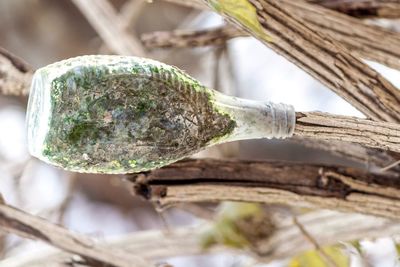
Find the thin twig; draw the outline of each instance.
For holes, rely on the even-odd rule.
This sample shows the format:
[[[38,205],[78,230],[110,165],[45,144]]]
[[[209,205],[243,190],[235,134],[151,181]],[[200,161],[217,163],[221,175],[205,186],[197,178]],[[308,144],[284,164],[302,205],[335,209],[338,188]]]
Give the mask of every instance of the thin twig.
[[[387,166],[380,169],[380,171],[384,172],[389,170],[395,167],[400,164],[400,160],[399,160],[395,162],[391,164],[390,164]]]
[[[223,45],[227,41],[232,38],[243,36],[248,36],[247,32],[242,31],[231,25],[225,25],[227,26],[214,27],[209,29],[197,30],[184,30],[164,31],[160,31],[142,34],[141,39],[142,43],[148,48],[168,48],[173,47],[173,48],[196,47],[212,45],[217,46]]]
[[[298,221],[296,216],[294,216],[293,219],[293,223],[298,227],[301,232],[312,245],[313,243],[313,245],[315,249],[320,255],[328,265],[330,267],[338,267],[338,266],[334,260],[327,254],[325,252],[318,243],[313,236],[309,233],[308,232],[302,224]]]
[[[127,0],[121,8],[121,9],[118,16],[119,16],[122,23],[122,25],[121,25],[123,29],[128,29],[133,25],[137,22],[136,21],[141,14],[143,9],[146,4],[146,0]]]
[[[128,33],[129,29],[134,25],[141,12],[143,8],[146,3],[144,0],[127,0],[121,8],[120,12],[119,12],[118,16],[121,22],[121,27],[120,25],[121,31],[127,32],[134,40],[135,38],[135,44],[141,51],[145,51],[145,50],[142,45],[136,37]],[[106,43],[103,43],[99,49],[100,54],[101,53],[109,53],[109,49]],[[146,57],[146,54],[141,55]]]
[[[111,49],[116,53],[122,55],[129,55],[144,56],[145,52],[140,43],[136,38],[126,32],[124,25],[111,4],[106,0],[73,0],[74,3],[81,11],[106,44]]]
[[[66,178],[68,179],[67,191],[66,195],[63,200],[59,206],[58,211],[58,215],[57,222],[61,224],[62,225],[63,223],[65,214],[73,198],[74,194],[74,190],[76,185],[77,175],[76,173],[69,173]]]

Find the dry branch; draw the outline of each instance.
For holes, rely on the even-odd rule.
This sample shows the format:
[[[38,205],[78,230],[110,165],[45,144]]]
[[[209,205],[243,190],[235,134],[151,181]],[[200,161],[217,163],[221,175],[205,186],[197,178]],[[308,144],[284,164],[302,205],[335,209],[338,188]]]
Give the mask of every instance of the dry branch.
[[[305,5],[303,1],[293,0],[281,0],[281,6],[287,9],[290,13],[299,17],[310,27],[314,29],[315,31],[329,36],[343,45],[356,56],[383,64],[393,68],[400,69],[400,34],[377,26],[372,25],[355,18],[315,5]],[[247,33],[231,25],[224,26],[206,30],[192,31],[155,32],[142,35],[141,39],[144,45],[149,48],[164,47],[193,47],[209,45],[219,45],[228,40],[237,37],[248,36]]]
[[[395,19],[400,17],[400,2],[397,0],[308,0],[311,2],[349,15],[362,18],[390,18]]]
[[[281,1],[273,0],[249,0],[257,10],[258,18],[265,32],[273,38],[272,43],[265,39],[235,18],[223,14],[228,20],[236,24],[253,35],[258,37],[262,42],[300,67],[350,103],[370,118],[383,121],[396,122],[400,121],[400,91],[376,71],[350,54],[348,50],[327,36],[318,33],[311,29],[297,17],[291,15],[289,11],[283,8]],[[310,6],[305,1],[302,5]]]
[[[95,244],[94,241],[84,236],[73,233],[60,226],[51,223],[45,220],[26,213],[17,209],[0,203],[0,229],[4,231],[35,240],[39,240],[61,249],[80,256],[91,265],[96,266],[121,267],[148,267],[152,265],[141,258],[125,252],[121,250],[114,250]]]
[[[112,6],[107,0],[72,0],[81,11],[106,44],[111,49],[116,53],[122,55],[127,55],[144,56],[145,52],[140,43],[136,38],[126,32],[125,25]]]
[[[302,223],[310,234],[317,239],[321,246],[332,245],[341,242],[357,240],[364,238],[370,238],[385,237],[398,234],[400,230],[400,226],[396,221],[357,214],[349,214],[324,210],[320,210],[298,216],[298,221]],[[134,233],[106,242],[108,248],[124,249],[128,253],[136,253],[149,260],[172,257],[205,254],[228,250],[228,248],[214,247],[205,251],[200,245],[198,233],[202,226],[194,227],[173,229],[167,233],[159,230],[145,231]],[[280,221],[272,237],[259,242],[259,256],[266,262],[274,260],[286,259],[296,254],[313,248],[312,244],[308,242],[295,225],[294,226],[289,217]],[[71,258],[71,254],[50,250],[35,254],[9,258],[0,263],[0,267],[41,267],[45,261],[48,267],[67,267],[57,263],[67,261]],[[242,251],[234,251],[234,253],[246,253]]]
[[[131,176],[136,194],[141,195],[164,206],[184,202],[222,201],[226,200],[271,203],[281,203],[296,206],[307,206],[355,212],[398,219],[400,218],[400,185],[399,174],[383,174],[363,171],[351,168],[323,165],[282,162],[232,161],[216,160],[192,160],[182,161],[160,169],[149,172]]]
[[[330,37],[351,51],[355,56],[384,64],[390,67],[400,69],[400,34],[365,22],[355,18],[327,9],[321,7],[317,5],[310,5],[301,0],[282,0],[286,9],[293,15],[299,18],[305,22],[307,26],[311,27],[315,32],[319,32]],[[398,5],[400,8],[400,1]]]
[[[226,25],[228,26],[217,27],[209,29],[199,30],[185,30],[163,31],[159,31],[145,34],[141,35],[141,40],[144,45],[148,48],[168,48],[172,47],[174,48],[195,47],[211,45],[222,45],[228,40],[232,38],[243,36],[247,36],[247,33],[244,32],[231,25]]]
[[[379,122],[353,117],[333,115],[327,113],[313,112],[296,112],[296,122],[294,134],[296,136],[307,137],[315,139],[330,140],[336,140],[355,143],[370,147],[378,148],[395,152],[400,152],[400,125],[398,124],[383,122]]]
[[[0,94],[18,96],[27,95],[29,91],[29,87],[31,83],[32,73],[32,69],[24,61],[12,54],[6,50],[0,47]]]
[[[400,17],[400,2],[397,0],[306,0],[311,3],[323,6],[324,7],[338,11],[348,15],[360,18],[385,18],[394,19]],[[180,5],[193,8],[200,9],[200,10],[207,9],[206,4],[201,0],[193,0],[189,1],[181,0],[165,0],[168,2],[174,3]]]

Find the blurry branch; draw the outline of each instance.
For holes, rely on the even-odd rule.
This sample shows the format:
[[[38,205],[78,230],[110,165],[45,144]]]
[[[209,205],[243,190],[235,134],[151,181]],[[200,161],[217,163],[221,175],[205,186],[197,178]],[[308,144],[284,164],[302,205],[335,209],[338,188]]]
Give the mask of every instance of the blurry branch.
[[[165,1],[180,5],[187,7],[203,10],[207,10],[208,9],[205,3],[201,0],[192,0],[188,1],[182,0],[165,0]]]
[[[128,254],[121,250],[111,250],[102,246],[96,245],[93,241],[82,235],[74,234],[62,227],[51,223],[45,220],[23,212],[17,209],[4,204],[0,204],[0,229],[4,231],[35,240],[39,240],[61,249],[81,256],[88,265],[93,266],[124,267],[139,266],[147,267],[152,266],[151,264],[133,254]]]
[[[369,169],[374,169],[381,168],[387,165],[396,161],[399,155],[398,154],[383,150],[370,148],[359,145],[354,143],[349,143],[340,141],[328,140],[318,140],[307,138],[303,138],[295,137],[290,140],[303,145],[310,148],[317,149],[329,152],[334,155],[363,164]],[[390,170],[400,172],[400,167],[395,167]]]
[[[399,233],[400,225],[394,221],[357,214],[351,214],[320,210],[297,216],[297,220],[307,228],[307,232],[315,238],[320,246],[334,245],[338,242],[347,242],[367,238],[373,238],[390,236]],[[136,253],[149,260],[153,260],[161,258],[206,254],[230,250],[229,248],[220,246],[203,249],[200,243],[201,236],[197,234],[209,224],[205,224],[204,228],[199,226],[195,228],[190,227],[173,229],[167,234],[159,230],[143,231],[127,235],[107,242],[107,248],[122,249],[128,253]],[[267,239],[258,240],[257,253],[261,260],[266,262],[274,260],[286,259],[294,255],[313,248],[313,244],[308,241],[291,219],[283,219],[277,226],[274,235]],[[72,255],[67,253],[50,250],[39,253],[26,253],[22,256],[17,256],[9,258],[0,263],[0,267],[42,267],[44,262],[50,267],[67,267],[56,263],[61,262],[68,262]],[[235,254],[246,252],[233,250]]]
[[[125,24],[123,23],[111,4],[106,0],[73,0],[74,3],[80,10],[110,49],[114,52],[121,55],[127,55],[144,56],[145,52],[140,43],[136,38],[128,33],[125,28]]]
[[[327,35],[339,42],[355,55],[362,58],[374,61],[388,66],[394,68],[400,69],[400,34],[380,27],[369,24],[361,20],[315,5],[304,5],[304,1],[292,0],[281,0],[281,6],[287,9],[289,13],[298,17],[310,27],[316,31]],[[141,39],[143,43],[147,48],[168,47],[193,47],[211,45],[219,45],[228,40],[236,37],[249,36],[246,32],[231,25],[224,26],[205,30],[193,31],[183,31],[159,32],[149,33],[142,35]]]
[[[201,202],[208,201],[215,202],[228,200],[237,201],[286,204],[294,206],[314,207],[354,212],[399,219],[400,215],[400,180],[398,174],[388,174],[368,172],[345,167],[300,163],[281,162],[230,161],[212,159],[208,160],[184,160],[151,172],[129,175],[129,180],[133,182],[133,192],[157,203],[161,206],[167,206],[182,202]]]
[[[198,230],[191,227],[172,229],[167,233],[161,230],[156,230],[142,231],[122,236],[120,238],[111,240],[103,244],[110,249],[122,249],[128,254],[137,254],[146,259],[151,260],[162,258],[178,256],[185,256],[206,253],[201,247],[196,233]],[[34,254],[25,253],[25,256],[19,256],[11,257],[0,263],[0,267],[42,267],[44,262],[46,262],[46,267],[67,267],[67,265],[61,265],[60,262],[69,262],[73,256],[69,253],[61,252],[52,249],[50,250],[45,250],[40,253],[35,252]],[[219,251],[222,249],[214,249],[211,251]]]
[[[0,94],[9,95],[20,96],[27,95],[29,91],[29,87],[31,83],[32,73],[33,73],[31,69],[24,61],[17,57],[12,54],[6,50],[0,47]]]
[[[294,134],[296,136],[306,137],[316,139],[345,141],[360,144],[365,146],[388,150],[395,152],[400,152],[400,124],[389,123],[385,122],[378,122],[370,120],[347,116],[333,115],[327,113],[315,112],[296,112],[296,122]]]
[[[143,8],[146,4],[146,0],[127,0],[121,8],[121,9],[118,15],[120,19],[122,24],[121,27],[124,29],[128,29],[135,23],[137,18],[139,17],[142,12]]]
[[[71,172],[66,175],[68,177],[64,177],[68,180],[67,192],[66,195],[63,200],[59,206],[57,210],[58,211],[57,222],[62,225],[64,221],[65,214],[69,207],[73,198],[75,190],[77,177],[77,173],[76,173]]]
[[[231,25],[227,25],[225,26],[217,27],[209,29],[199,30],[185,30],[163,31],[159,31],[150,33],[142,34],[141,39],[142,43],[148,48],[174,48],[195,47],[211,45],[222,45],[227,41],[232,38],[243,36],[249,36],[244,32]]]
[[[134,25],[136,21],[136,20],[141,13],[143,8],[146,3],[144,0],[127,0],[123,5],[120,10],[118,14],[121,24],[121,31],[125,31],[128,32],[131,28],[132,24]],[[109,54],[110,50],[106,43],[103,43],[99,49],[99,53],[104,54]],[[140,49],[144,51],[144,49],[140,43],[136,38],[137,37],[132,37],[137,41],[135,41],[140,48]],[[146,57],[146,54],[141,55]]]
[[[392,19],[400,18],[400,2],[397,0],[308,0],[311,2],[343,13],[347,13],[349,15],[362,18],[387,18]]]

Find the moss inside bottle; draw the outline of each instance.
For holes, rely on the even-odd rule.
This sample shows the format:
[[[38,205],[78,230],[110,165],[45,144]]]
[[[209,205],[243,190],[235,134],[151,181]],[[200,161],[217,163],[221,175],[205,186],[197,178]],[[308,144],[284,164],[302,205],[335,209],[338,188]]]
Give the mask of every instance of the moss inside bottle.
[[[229,141],[253,138],[274,137],[280,138],[292,136],[295,118],[293,108],[287,105],[253,101],[226,96],[204,86],[179,69],[156,61],[134,57],[110,56],[83,56],[51,64],[36,71],[33,78],[27,113],[28,141],[29,150],[32,155],[49,163],[71,171],[97,173],[129,173],[145,171],[160,167],[189,156],[211,145]]]

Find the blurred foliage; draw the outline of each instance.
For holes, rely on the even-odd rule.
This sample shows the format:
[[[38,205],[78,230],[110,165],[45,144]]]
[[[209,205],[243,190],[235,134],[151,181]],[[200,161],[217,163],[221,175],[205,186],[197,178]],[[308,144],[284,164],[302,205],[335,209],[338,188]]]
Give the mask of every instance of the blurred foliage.
[[[350,263],[349,258],[340,246],[329,246],[322,248],[323,253],[336,265],[333,266],[327,262],[327,259],[323,257],[321,251],[315,250],[307,251],[296,256],[289,261],[288,267],[308,267],[312,266],[319,267],[350,267],[349,261]]]
[[[263,209],[261,205],[256,203],[228,202],[221,203],[220,209],[215,218],[212,224],[201,237],[201,241],[202,247],[206,249],[216,244],[222,244],[229,247],[240,248],[252,247],[253,249],[257,249],[257,243],[269,238],[273,234],[275,227],[267,212]]]

